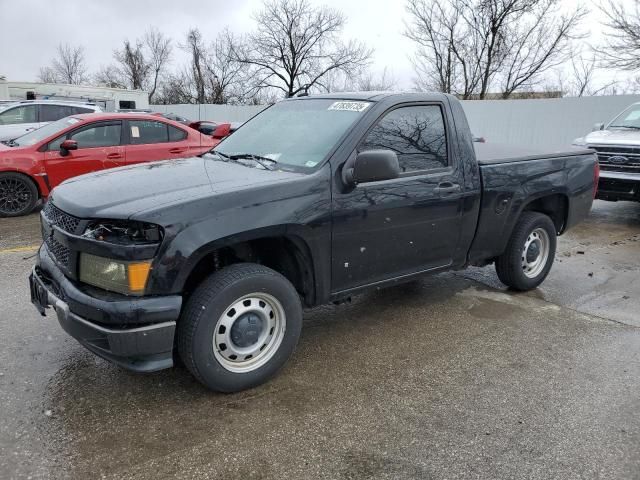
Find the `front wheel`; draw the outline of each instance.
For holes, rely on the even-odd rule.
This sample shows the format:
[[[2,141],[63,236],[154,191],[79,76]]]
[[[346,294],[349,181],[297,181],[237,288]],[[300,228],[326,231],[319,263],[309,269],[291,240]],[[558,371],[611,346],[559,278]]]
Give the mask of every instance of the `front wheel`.
[[[11,172],[0,173],[0,217],[15,217],[29,214],[35,206],[38,200],[38,189],[32,180],[23,174]]]
[[[537,288],[545,279],[549,273],[554,261],[557,241],[555,225],[549,217],[537,212],[524,212],[515,227],[505,251],[496,261],[496,271],[501,282],[515,290],[526,291]]]
[[[214,273],[199,286],[189,300],[178,324],[178,348],[180,356],[188,369],[199,381],[212,390],[224,392],[235,392],[256,386],[266,381],[285,363],[293,351],[299,339],[302,323],[302,309],[299,297],[293,285],[284,277],[273,270],[257,264],[235,264]]]

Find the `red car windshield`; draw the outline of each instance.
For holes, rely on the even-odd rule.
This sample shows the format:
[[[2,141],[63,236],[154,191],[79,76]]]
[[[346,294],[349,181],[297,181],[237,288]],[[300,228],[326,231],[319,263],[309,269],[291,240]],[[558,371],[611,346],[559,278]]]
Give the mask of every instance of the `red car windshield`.
[[[67,117],[48,124],[38,129],[19,137],[12,142],[12,146],[30,146],[34,145],[81,121],[73,117]]]

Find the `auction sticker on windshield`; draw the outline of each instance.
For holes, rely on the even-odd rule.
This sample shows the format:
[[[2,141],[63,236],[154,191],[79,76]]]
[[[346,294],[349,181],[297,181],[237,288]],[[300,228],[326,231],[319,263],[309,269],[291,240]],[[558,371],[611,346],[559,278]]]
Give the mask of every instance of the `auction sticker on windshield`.
[[[327,110],[341,111],[363,112],[369,105],[369,102],[345,101],[340,101],[332,104]]]

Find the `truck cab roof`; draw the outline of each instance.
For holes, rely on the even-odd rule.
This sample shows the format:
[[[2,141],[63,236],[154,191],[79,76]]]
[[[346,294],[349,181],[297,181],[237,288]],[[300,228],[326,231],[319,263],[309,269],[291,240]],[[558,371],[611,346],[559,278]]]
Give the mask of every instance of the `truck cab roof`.
[[[377,102],[384,100],[394,100],[400,103],[410,101],[427,101],[442,100],[450,95],[439,93],[407,92],[371,91],[365,92],[339,92],[292,97],[284,101],[314,99],[326,99],[347,100]]]

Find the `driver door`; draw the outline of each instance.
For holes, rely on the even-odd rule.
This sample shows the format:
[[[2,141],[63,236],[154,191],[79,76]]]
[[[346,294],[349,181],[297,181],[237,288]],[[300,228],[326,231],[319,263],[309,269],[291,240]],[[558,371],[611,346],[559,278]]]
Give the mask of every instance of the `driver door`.
[[[401,171],[400,178],[359,184],[346,192],[336,188],[333,193],[332,292],[345,291],[450,265],[460,236],[463,200],[461,171],[450,153],[450,135],[446,127],[443,104],[419,104],[396,108],[384,114],[365,136],[354,153],[379,149],[392,150],[397,154]]]
[[[109,121],[89,124],[60,137],[49,143],[45,156],[45,168],[52,188],[66,180],[80,175],[118,166],[124,165],[126,157],[124,148],[121,144],[122,128],[122,121]],[[78,144],[78,149],[67,152],[60,150],[60,146],[65,139],[75,140]]]

